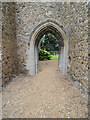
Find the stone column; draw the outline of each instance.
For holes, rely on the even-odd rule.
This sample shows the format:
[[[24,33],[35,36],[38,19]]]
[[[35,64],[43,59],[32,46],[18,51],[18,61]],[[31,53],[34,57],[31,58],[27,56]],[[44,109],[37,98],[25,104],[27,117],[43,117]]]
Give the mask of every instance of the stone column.
[[[62,46],[59,54],[59,71],[64,74],[67,75],[67,69],[68,55],[68,51],[67,46],[66,44],[63,48]]]
[[[36,44],[35,49],[35,73],[38,73],[38,46]]]
[[[59,71],[63,73],[63,47],[61,47],[59,55],[59,65],[58,68],[59,66]]]
[[[35,73],[35,53],[34,42],[32,40],[30,43],[30,48],[28,52],[29,55],[27,56],[29,57],[28,60],[27,65],[29,70],[28,73],[30,75],[34,75]]]

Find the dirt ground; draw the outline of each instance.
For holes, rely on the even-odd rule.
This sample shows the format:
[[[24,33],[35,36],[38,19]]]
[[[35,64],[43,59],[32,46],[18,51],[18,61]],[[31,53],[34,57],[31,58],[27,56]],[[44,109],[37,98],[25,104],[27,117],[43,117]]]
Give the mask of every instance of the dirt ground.
[[[58,64],[57,60],[51,60],[49,61],[44,61],[40,62],[39,69],[40,67],[40,71],[38,74],[31,76],[27,76],[21,75],[14,78],[12,82],[9,83],[3,91],[2,95],[3,99],[3,107],[2,105],[3,118],[84,118],[88,117],[87,100],[82,94],[79,89],[73,83],[71,79],[70,79],[58,72],[57,64]]]

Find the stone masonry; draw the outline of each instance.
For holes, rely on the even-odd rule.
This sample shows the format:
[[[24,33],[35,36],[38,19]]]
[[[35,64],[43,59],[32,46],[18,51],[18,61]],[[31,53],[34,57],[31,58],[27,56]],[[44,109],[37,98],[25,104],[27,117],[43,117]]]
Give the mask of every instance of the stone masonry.
[[[12,77],[13,77],[17,74],[18,70],[18,60],[17,51],[16,36],[16,22],[15,15],[16,17],[15,13],[16,9],[15,11],[15,3],[2,3],[2,9],[3,7],[2,11],[3,13],[2,22],[3,20],[2,27],[2,74],[3,72],[2,76],[2,80],[3,78],[2,82],[3,86],[7,81],[10,81]]]
[[[8,3],[4,2],[6,3],[2,3],[2,11],[3,15],[2,20],[2,47],[2,73],[3,85],[8,81],[9,81],[15,76],[19,73],[28,74],[28,70],[26,64],[28,58],[27,49],[29,46],[30,34],[33,28],[35,28],[39,22],[43,23],[43,20],[48,19],[54,19],[60,22],[68,34],[68,40],[69,38],[68,45],[68,69],[67,71],[69,76],[71,76],[73,80],[75,80],[81,87],[83,91],[87,92],[88,84],[88,4],[87,2],[81,3],[76,3],[72,2],[72,3],[51,2],[47,3],[33,2],[12,3]]]

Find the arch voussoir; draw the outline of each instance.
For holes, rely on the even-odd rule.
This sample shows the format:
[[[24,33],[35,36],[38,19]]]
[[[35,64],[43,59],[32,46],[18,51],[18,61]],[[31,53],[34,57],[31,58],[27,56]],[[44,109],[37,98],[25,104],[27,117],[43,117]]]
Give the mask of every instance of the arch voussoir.
[[[60,36],[62,37],[64,44],[65,45],[61,47],[59,58],[59,62],[57,63],[59,63],[58,67],[59,71],[63,73],[63,74],[67,74],[67,70],[68,54],[68,38],[67,34],[63,28],[63,26],[61,25],[62,24],[56,21],[51,19],[48,19],[40,23],[34,28],[33,29],[31,33],[30,32],[30,37],[28,45],[29,45],[27,52],[28,50],[28,56],[27,63],[28,73],[31,75],[36,74],[38,71],[38,46],[36,45],[37,39],[40,35],[41,34],[45,32],[47,30],[51,29],[55,32]]]

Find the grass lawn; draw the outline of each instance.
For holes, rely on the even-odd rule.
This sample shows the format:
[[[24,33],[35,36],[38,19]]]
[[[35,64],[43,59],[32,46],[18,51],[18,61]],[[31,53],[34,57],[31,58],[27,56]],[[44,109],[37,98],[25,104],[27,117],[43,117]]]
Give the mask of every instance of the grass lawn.
[[[54,59],[58,59],[59,55],[51,55],[50,59],[53,60]]]

